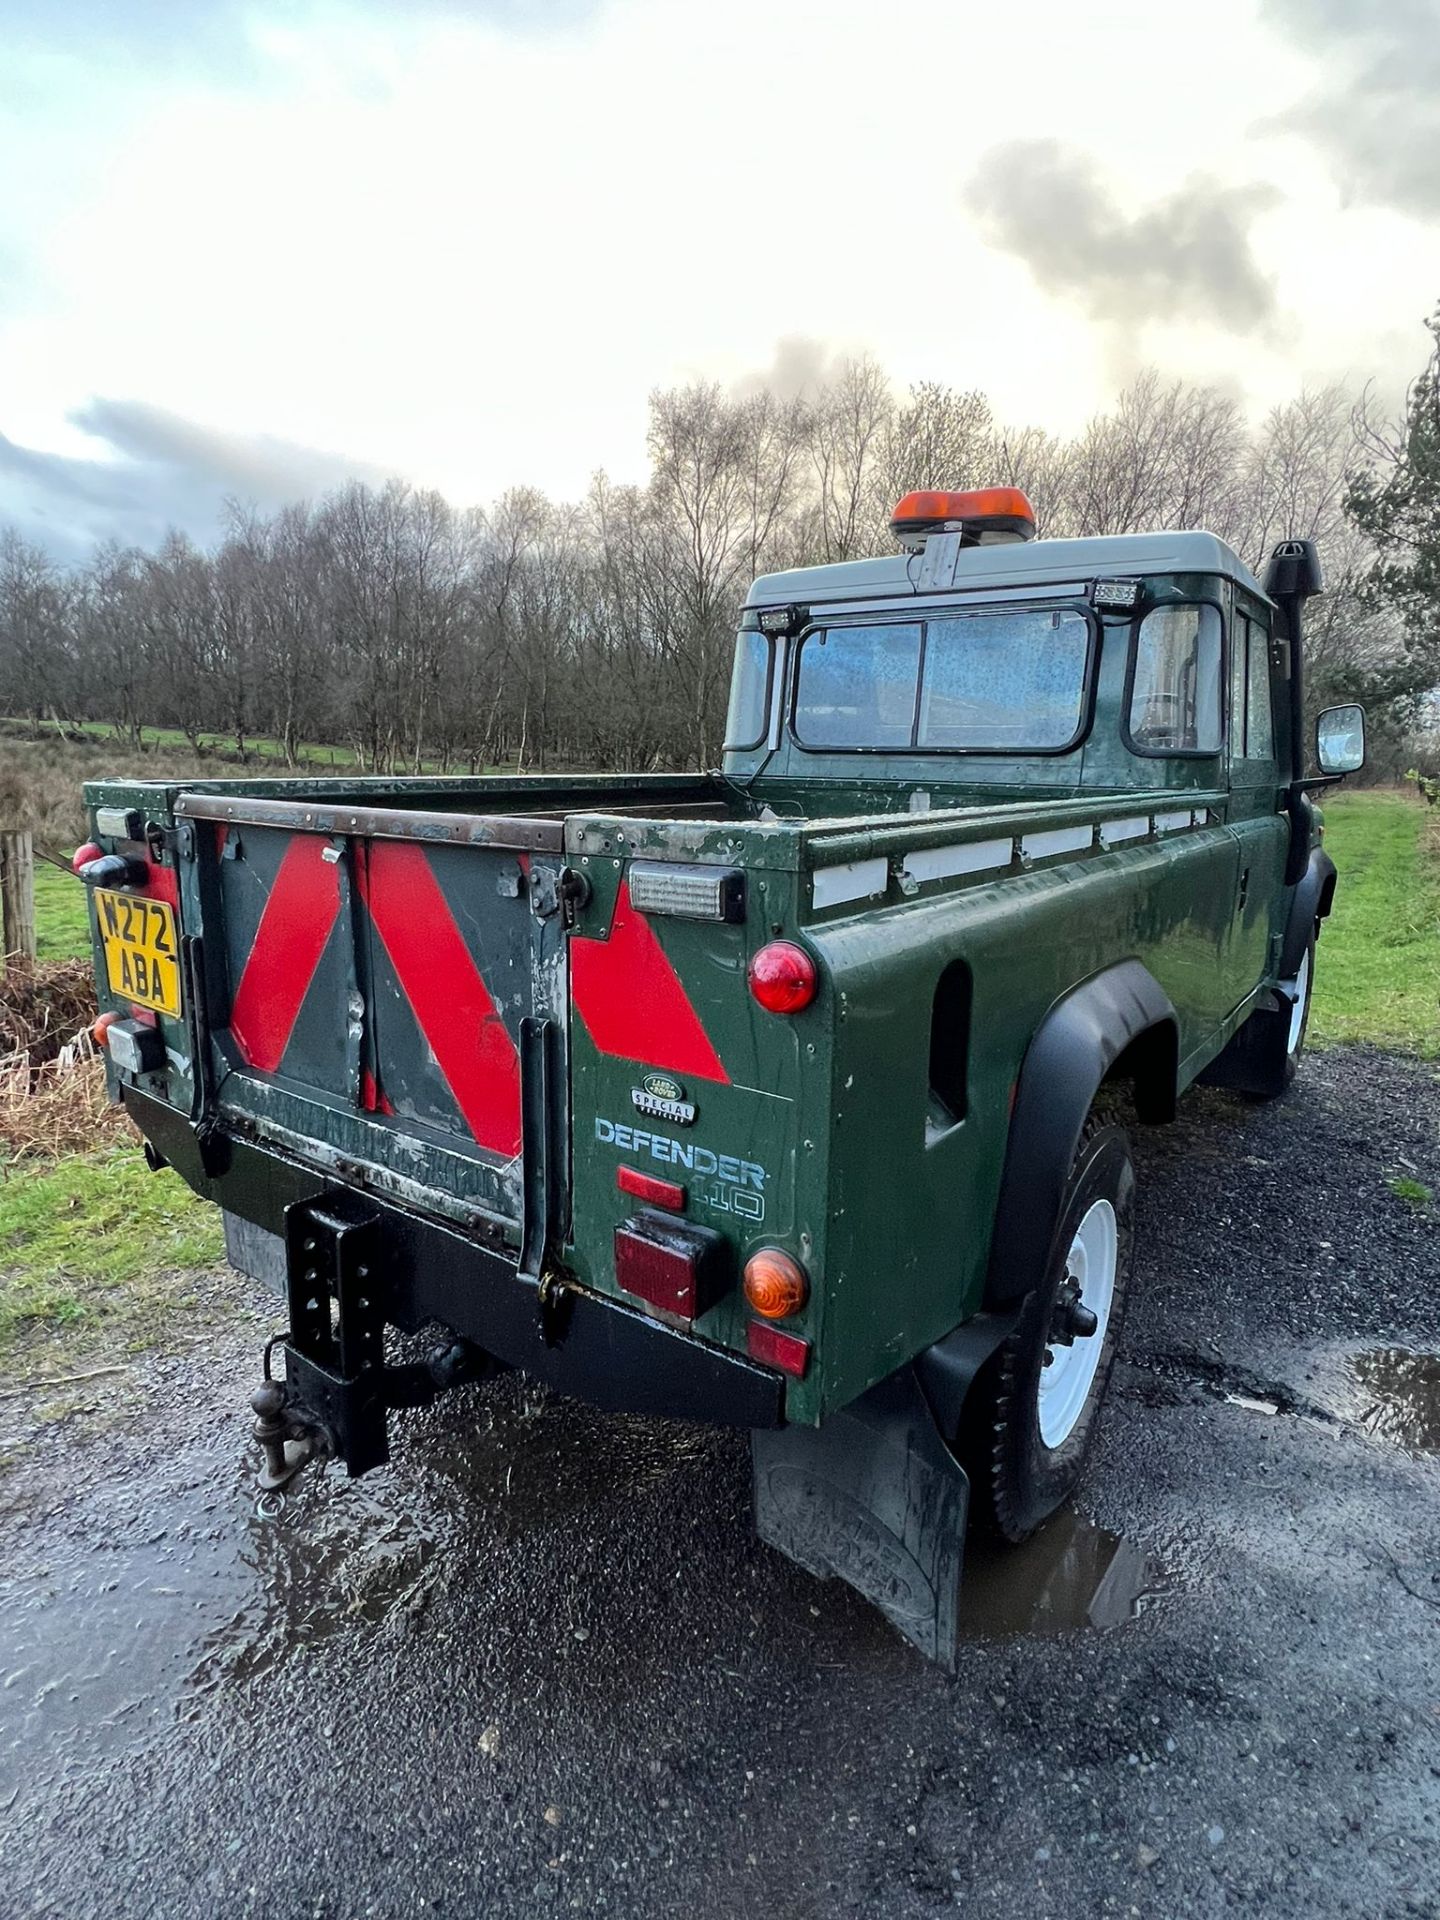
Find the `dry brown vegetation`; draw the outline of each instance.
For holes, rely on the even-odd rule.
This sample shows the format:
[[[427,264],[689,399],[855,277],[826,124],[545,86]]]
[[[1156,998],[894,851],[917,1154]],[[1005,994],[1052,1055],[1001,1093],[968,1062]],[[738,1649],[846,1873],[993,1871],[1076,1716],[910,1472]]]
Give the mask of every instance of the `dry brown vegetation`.
[[[124,1127],[120,1111],[106,1103],[103,1073],[89,1032],[96,1008],[93,978],[88,960],[31,966],[13,963],[0,978],[0,1164],[27,1159],[52,1159],[66,1153],[92,1150]]]
[[[81,790],[84,782],[114,777],[150,780],[225,776],[242,772],[240,767],[170,747],[143,751],[102,739],[27,738],[14,731],[0,731],[0,824],[31,829],[37,846],[50,854],[68,856],[87,831]]]
[[[51,1060],[94,1021],[97,1007],[92,969],[88,959],[29,965],[14,960],[0,977],[0,1064],[38,1067]]]

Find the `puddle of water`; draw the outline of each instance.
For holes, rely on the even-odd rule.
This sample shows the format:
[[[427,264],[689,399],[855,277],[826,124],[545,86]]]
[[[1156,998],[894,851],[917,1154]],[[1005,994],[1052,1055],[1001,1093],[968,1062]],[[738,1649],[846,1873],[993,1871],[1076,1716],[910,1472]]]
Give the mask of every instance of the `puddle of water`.
[[[359,1619],[375,1624],[416,1595],[435,1544],[404,1512],[386,1505],[386,1491],[335,1479],[314,1481],[276,1524],[256,1517],[252,1463],[223,1465],[213,1457],[188,1462],[180,1480],[121,1506],[97,1501],[87,1538],[61,1537],[45,1541],[43,1561],[0,1578],[0,1808],[21,1785],[42,1791],[46,1771],[147,1743],[199,1709],[202,1697],[224,1682],[268,1671],[296,1647],[314,1644]]]
[[[1362,1352],[1354,1358],[1353,1367],[1361,1401],[1359,1421],[1368,1433],[1391,1440],[1413,1452],[1440,1452],[1440,1354],[1393,1347]]]
[[[559,1526],[597,1487],[652,1487],[689,1472],[707,1436],[595,1415],[585,1448],[576,1448],[574,1414],[501,1384],[481,1403],[455,1408],[453,1430],[432,1433],[419,1483],[398,1471],[350,1482],[338,1470],[302,1476],[277,1521],[257,1516],[253,1452],[226,1426],[174,1454],[152,1482],[108,1481],[85,1494],[84,1530],[47,1532],[32,1541],[33,1563],[0,1569],[0,1814],[17,1791],[43,1792],[47,1777],[107,1753],[143,1747],[201,1711],[216,1690],[271,1672],[295,1652],[356,1626],[374,1628],[425,1604],[439,1572],[435,1557],[448,1545],[462,1552],[469,1533],[513,1539],[538,1526]]]
[[[969,1638],[1001,1638],[1057,1634],[1069,1631],[1115,1627],[1135,1617],[1146,1597],[1156,1591],[1156,1571],[1146,1555],[1129,1540],[1091,1523],[1069,1509],[1063,1509],[1020,1548],[978,1543],[968,1545],[961,1585],[959,1624],[962,1635]]]

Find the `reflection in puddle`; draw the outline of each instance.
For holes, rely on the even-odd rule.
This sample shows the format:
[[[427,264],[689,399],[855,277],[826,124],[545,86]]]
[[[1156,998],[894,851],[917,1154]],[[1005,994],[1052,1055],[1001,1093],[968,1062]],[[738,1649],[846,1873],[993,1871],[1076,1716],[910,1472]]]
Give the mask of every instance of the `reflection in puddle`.
[[[1440,1355],[1396,1347],[1373,1350],[1356,1355],[1353,1365],[1363,1398],[1359,1423],[1371,1434],[1391,1440],[1412,1451],[1440,1452]]]
[[[302,1475],[277,1521],[256,1514],[253,1450],[236,1451],[234,1424],[179,1447],[153,1480],[109,1480],[84,1495],[84,1526],[36,1533],[31,1564],[0,1567],[0,1814],[18,1791],[43,1792],[47,1770],[149,1745],[181,1720],[196,1718],[213,1692],[279,1670],[290,1657],[351,1628],[407,1631],[445,1576],[442,1561],[463,1559],[477,1539],[514,1542],[537,1528],[561,1529],[597,1489],[645,1491],[692,1472],[714,1444],[701,1430],[673,1430],[639,1420],[596,1416],[577,1447],[575,1410],[544,1396],[533,1400],[518,1381],[496,1383],[483,1398],[461,1399],[415,1448],[420,1467],[349,1481],[338,1469]]]
[[[49,1541],[43,1559],[25,1569],[11,1567],[0,1578],[0,1808],[22,1784],[38,1785],[40,1755],[81,1759],[146,1743],[198,1709],[199,1698],[224,1682],[269,1671],[293,1648],[315,1644],[358,1619],[373,1624],[417,1597],[434,1544],[405,1513],[387,1507],[384,1492],[333,1479],[313,1481],[277,1525],[257,1519],[250,1460],[223,1484],[213,1455],[164,1492],[95,1502],[92,1536]]]
[[[1020,1548],[972,1541],[967,1547],[960,1599],[960,1632],[970,1639],[1054,1634],[1077,1629],[1115,1627],[1135,1617],[1144,1599],[1156,1590],[1156,1569],[1133,1543],[1091,1523],[1064,1508]]]

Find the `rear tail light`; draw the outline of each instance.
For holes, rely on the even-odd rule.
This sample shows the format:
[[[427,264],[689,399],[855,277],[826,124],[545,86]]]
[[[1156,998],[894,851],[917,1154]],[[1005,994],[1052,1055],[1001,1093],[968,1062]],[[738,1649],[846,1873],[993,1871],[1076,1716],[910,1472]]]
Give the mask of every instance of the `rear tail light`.
[[[817,991],[817,971],[814,961],[804,949],[789,941],[775,941],[760,949],[751,960],[748,971],[748,982],[752,996],[765,1010],[784,1015],[795,1014],[811,1004]]]
[[[747,1329],[747,1348],[751,1358],[764,1365],[771,1366],[798,1379],[803,1378],[808,1366],[810,1343],[801,1336],[787,1332],[764,1322],[751,1322]]]
[[[75,850],[71,863],[72,871],[78,875],[89,864],[104,857],[104,849],[94,841],[85,843]]]
[[[778,1249],[767,1248],[757,1251],[747,1262],[744,1272],[744,1291],[747,1302],[755,1313],[769,1320],[786,1318],[800,1311],[808,1298],[809,1286],[805,1271],[793,1257]]]
[[[691,1321],[705,1312],[733,1280],[733,1268],[725,1241],[719,1233],[657,1212],[642,1212],[616,1227],[614,1238],[615,1276],[621,1289],[655,1308]]]
[[[91,1039],[98,1049],[107,1047],[109,1030],[122,1016],[116,1011],[108,1011],[100,1014],[90,1029]]]

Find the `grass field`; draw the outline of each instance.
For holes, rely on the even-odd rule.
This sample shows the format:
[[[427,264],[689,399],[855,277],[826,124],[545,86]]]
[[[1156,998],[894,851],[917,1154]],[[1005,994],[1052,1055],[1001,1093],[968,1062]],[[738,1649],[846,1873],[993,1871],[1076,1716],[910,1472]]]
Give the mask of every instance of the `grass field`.
[[[43,962],[82,956],[89,952],[89,927],[85,886],[76,876],[38,860],[35,869],[35,912],[38,958]]]
[[[358,761],[351,747],[301,743],[297,749],[297,761],[308,767],[351,767]],[[140,729],[141,748],[189,755],[195,751],[185,733],[175,728],[145,726]],[[64,734],[71,736],[82,734],[98,742],[111,742],[129,751],[131,740],[105,721],[67,721]],[[241,761],[233,734],[205,731],[197,736],[199,752],[229,757]],[[279,762],[283,771],[284,763],[283,742],[272,738],[247,738],[246,750],[248,757]],[[35,738],[33,724],[14,717],[0,717],[0,732],[19,738]],[[56,731],[54,739],[64,738]]]
[[[0,1352],[29,1324],[68,1326],[123,1316],[128,1337],[142,1337],[153,1313],[186,1306],[186,1287],[163,1281],[165,1273],[189,1273],[218,1262],[223,1247],[219,1212],[199,1201],[172,1172],[152,1174],[135,1146],[127,1142],[98,1153],[0,1174]]]
[[[1366,1042],[1434,1057],[1440,1054],[1440,817],[1408,794],[1377,791],[1342,793],[1325,804],[1326,847],[1339,870],[1335,906],[1319,943],[1310,1033],[1314,1045]]]

